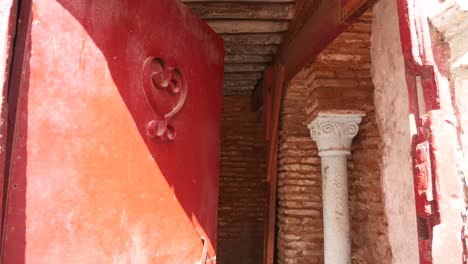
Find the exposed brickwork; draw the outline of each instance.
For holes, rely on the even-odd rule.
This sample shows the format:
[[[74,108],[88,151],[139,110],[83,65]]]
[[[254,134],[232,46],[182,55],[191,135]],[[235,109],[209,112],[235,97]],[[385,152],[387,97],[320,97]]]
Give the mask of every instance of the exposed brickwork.
[[[345,32],[339,36],[319,55],[314,63],[310,65],[311,74],[308,81],[309,93],[306,112],[310,121],[318,110],[370,110],[373,102],[373,87],[370,69],[371,64],[370,57],[370,38],[372,14],[366,13],[361,17]]]
[[[310,135],[305,123],[306,117],[304,110],[306,105],[306,84],[307,72],[302,72],[289,84],[285,92],[281,115],[281,121],[279,144],[278,209],[278,263],[323,263],[323,234],[321,188],[320,161],[315,143],[311,139]]]
[[[266,205],[266,144],[264,138],[264,134],[258,113],[250,112],[250,96],[225,96],[223,100],[223,113],[221,147],[221,169],[219,187],[218,234],[218,247],[217,264],[255,264],[262,263],[263,249],[264,216]]]
[[[391,256],[390,247],[388,239],[388,227],[383,206],[383,199],[380,170],[382,156],[381,151],[381,140],[379,131],[376,122],[374,109],[368,111],[360,126],[360,131],[353,142],[352,149],[352,154],[348,162],[348,167],[351,225],[352,252],[353,260],[357,263],[391,263]]]
[[[361,124],[359,135],[353,140],[352,155],[349,159],[348,169],[351,222],[351,231],[353,263],[391,263],[391,254],[388,240],[386,219],[384,213],[380,177],[381,155],[379,130],[376,124],[373,102],[373,89],[370,68],[370,41],[372,14],[366,13],[319,55],[316,61],[297,75],[287,88],[284,99],[281,118],[279,178],[278,253],[278,263],[323,263],[323,249],[320,160],[306,125],[319,110],[362,110],[368,113]]]

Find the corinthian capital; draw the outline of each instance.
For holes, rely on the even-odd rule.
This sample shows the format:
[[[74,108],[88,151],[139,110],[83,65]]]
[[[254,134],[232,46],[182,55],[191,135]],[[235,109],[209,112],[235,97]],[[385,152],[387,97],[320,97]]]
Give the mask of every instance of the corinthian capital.
[[[359,129],[359,125],[364,115],[362,112],[357,113],[346,113],[342,114],[326,113],[318,114],[307,127],[310,129],[311,136],[317,144],[320,156],[349,155],[352,140],[357,134]]]

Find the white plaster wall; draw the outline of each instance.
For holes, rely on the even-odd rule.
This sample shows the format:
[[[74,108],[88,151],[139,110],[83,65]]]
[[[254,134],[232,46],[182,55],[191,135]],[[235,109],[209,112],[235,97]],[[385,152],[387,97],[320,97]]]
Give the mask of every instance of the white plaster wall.
[[[460,159],[458,163],[460,174],[462,174],[464,178],[466,187],[468,188],[468,68],[464,71],[460,71],[456,76],[455,75],[453,80],[455,87],[456,104],[459,112],[458,121],[460,123],[461,131],[460,139],[461,155]],[[468,194],[465,190],[465,195],[468,203]]]
[[[461,148],[460,159],[458,162],[458,168],[468,187],[468,94],[468,5],[468,1],[464,0],[449,0],[442,2],[435,0],[430,0],[430,5],[427,5],[429,19],[432,25],[444,36],[444,40],[450,45],[450,64],[451,76],[454,92],[454,99],[453,103],[456,111],[456,117],[460,126],[459,137],[459,144]],[[465,195],[468,195],[465,189]]]
[[[383,141],[382,180],[385,208],[389,226],[389,239],[393,258],[392,263],[405,264],[419,264],[418,242],[412,166],[411,152],[411,137],[414,132],[412,128],[409,113],[407,90],[405,79],[404,61],[401,49],[397,9],[397,0],[379,0],[373,8],[374,20],[373,19],[371,55],[372,59],[372,75],[375,86],[375,103],[377,120]]]
[[[468,66],[468,45],[466,45],[468,38],[468,1],[464,0],[447,0],[443,2],[436,0],[428,0],[425,4],[426,11],[431,24],[433,26],[444,36],[444,40],[449,43],[451,56],[450,59],[450,66],[452,74],[457,75],[463,75],[465,79]]]

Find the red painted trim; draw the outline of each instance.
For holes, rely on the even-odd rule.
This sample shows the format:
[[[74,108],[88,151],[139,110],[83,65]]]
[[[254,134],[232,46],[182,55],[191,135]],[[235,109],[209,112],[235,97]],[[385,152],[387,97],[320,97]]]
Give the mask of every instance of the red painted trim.
[[[264,105],[263,110],[264,118],[265,138],[268,142],[271,138],[272,131],[271,129],[272,125],[273,105],[274,78],[274,67],[270,66],[266,70],[264,74],[264,78],[262,83],[263,99]]]
[[[5,241],[4,237],[6,230],[4,227],[6,224],[6,212],[8,209],[8,201],[7,197],[9,188],[11,154],[16,118],[16,112],[19,95],[19,87],[20,85],[23,66],[23,62],[26,45],[26,38],[28,29],[31,6],[31,0],[21,0],[23,1],[13,0],[16,6],[14,24],[15,22],[15,40],[11,48],[12,56],[10,72],[10,77],[8,85],[8,89],[4,91],[8,104],[8,109],[5,113],[1,113],[7,115],[6,137],[4,138],[5,142],[4,166],[2,183],[4,184],[3,189],[4,192],[2,198],[2,220],[0,258],[0,263],[3,263],[4,259],[4,251]]]
[[[282,97],[284,88],[285,79],[285,70],[283,66],[277,64],[274,69],[273,106],[272,105],[271,135],[269,147],[267,176],[268,190],[268,211],[265,231],[264,264],[274,264],[275,240],[276,209],[277,179],[278,144],[279,118],[280,114]],[[265,128],[269,130],[269,127]]]
[[[414,120],[417,126],[418,134],[413,137],[412,144],[413,167],[416,198],[415,202],[418,221],[420,264],[434,264],[457,263],[461,261],[462,242],[457,236],[461,237],[461,215],[453,205],[452,197],[461,197],[460,184],[457,180],[456,164],[454,156],[456,132],[454,127],[446,122],[453,114],[450,98],[450,91],[448,82],[440,71],[443,66],[436,62],[434,54],[442,51],[437,43],[432,43],[425,7],[428,3],[423,0],[398,0],[399,25],[402,50],[405,61],[406,80],[408,91],[410,114],[414,115]],[[419,113],[418,94],[416,80],[417,75],[420,78],[426,113]]]
[[[430,33],[426,18],[422,12],[423,8],[417,6],[425,3],[418,0],[398,0],[398,11],[399,17],[400,35],[402,50],[406,65],[407,71],[411,72],[413,76],[420,76],[423,83],[424,95],[425,103],[428,111],[438,109],[440,109],[440,100],[437,87],[438,77],[435,73],[434,68],[435,63],[432,52]]]
[[[2,197],[2,201],[0,205],[0,211],[3,216],[4,209],[4,194],[6,175],[5,160],[6,162],[7,148],[8,112],[8,91],[10,83],[11,67],[12,62],[17,20],[17,10],[18,0],[0,0],[0,12],[3,14],[0,17],[0,45],[3,49],[0,52],[0,122],[0,197]],[[3,217],[0,221],[0,230],[3,230]]]

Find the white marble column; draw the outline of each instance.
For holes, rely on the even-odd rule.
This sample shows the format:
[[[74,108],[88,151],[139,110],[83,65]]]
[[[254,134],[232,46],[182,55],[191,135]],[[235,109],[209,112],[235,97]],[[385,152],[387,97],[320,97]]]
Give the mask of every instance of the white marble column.
[[[307,126],[310,130],[312,138],[316,141],[321,159],[322,173],[323,225],[324,223],[324,242],[325,264],[351,264],[351,256],[350,231],[348,199],[347,174],[347,157],[350,153],[351,142],[358,132],[359,126],[362,119],[363,113],[350,113],[340,114],[326,113],[320,114]]]

